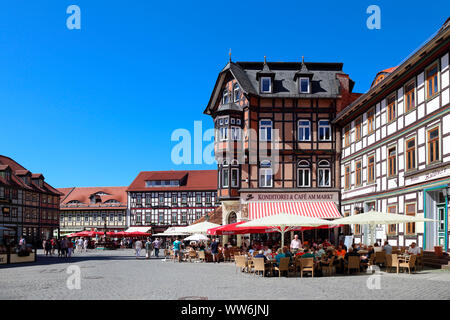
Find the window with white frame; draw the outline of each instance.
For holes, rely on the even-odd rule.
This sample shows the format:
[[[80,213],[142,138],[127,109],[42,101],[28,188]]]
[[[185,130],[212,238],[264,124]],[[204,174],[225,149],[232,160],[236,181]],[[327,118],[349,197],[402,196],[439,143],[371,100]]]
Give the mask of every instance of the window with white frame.
[[[270,120],[261,120],[260,123],[260,141],[271,141],[272,139],[272,121]]]
[[[221,179],[222,183],[222,187],[225,188],[229,187],[229,167],[228,169],[229,164],[228,161],[224,160],[222,166],[222,174]]]
[[[331,169],[330,162],[326,160],[320,160],[318,164],[318,186],[321,187],[330,187],[331,185]]]
[[[310,177],[311,171],[310,164],[307,160],[302,160],[298,162],[297,175],[297,186],[300,187],[310,187]]]
[[[228,128],[226,127],[221,127],[219,128],[220,136],[220,141],[224,141],[228,140]]]
[[[260,85],[261,83],[261,92],[264,93],[270,93],[272,90],[272,85],[271,80],[273,80],[269,77],[262,77],[261,80]]]
[[[299,78],[299,92],[302,93],[309,93],[310,91],[310,83],[309,78]]]
[[[239,169],[237,168],[232,168],[231,171],[231,187],[238,187],[239,185]]]
[[[238,83],[235,83],[233,87],[234,102],[238,102],[241,98],[241,93],[240,88]]]
[[[224,89],[223,93],[222,104],[228,104],[230,101],[230,94],[228,90],[226,89]]]
[[[301,141],[310,141],[311,139],[311,122],[308,120],[299,120],[298,123],[298,140]]]
[[[330,141],[331,139],[331,128],[330,121],[328,120],[319,120],[318,126],[319,136],[319,140],[322,141]]]
[[[271,166],[271,162],[267,160],[261,162],[259,172],[259,177],[260,187],[272,187],[273,183],[273,171]]]
[[[240,141],[241,139],[241,128],[239,127],[231,127],[231,139],[235,141]]]

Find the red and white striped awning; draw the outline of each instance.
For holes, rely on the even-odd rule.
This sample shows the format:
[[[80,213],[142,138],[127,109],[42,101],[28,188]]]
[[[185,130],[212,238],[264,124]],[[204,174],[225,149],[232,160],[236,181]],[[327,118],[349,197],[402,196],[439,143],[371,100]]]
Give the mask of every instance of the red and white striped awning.
[[[340,218],[342,217],[337,208],[335,202],[249,202],[249,220],[257,219],[281,213],[284,213],[324,219],[329,218]]]

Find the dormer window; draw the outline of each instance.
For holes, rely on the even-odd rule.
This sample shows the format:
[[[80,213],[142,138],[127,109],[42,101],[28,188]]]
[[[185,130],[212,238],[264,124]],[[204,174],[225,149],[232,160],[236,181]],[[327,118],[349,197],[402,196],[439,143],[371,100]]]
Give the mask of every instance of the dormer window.
[[[261,80],[261,92],[264,93],[268,93],[272,92],[272,85],[271,80],[273,80],[269,77],[262,77]]]
[[[299,78],[299,92],[302,93],[309,93],[310,91],[310,82],[309,78]]]
[[[228,104],[230,101],[230,94],[228,90],[226,88],[223,92],[223,95],[222,104]]]
[[[241,97],[241,93],[240,88],[238,83],[235,83],[233,87],[234,102],[236,102],[240,101]]]

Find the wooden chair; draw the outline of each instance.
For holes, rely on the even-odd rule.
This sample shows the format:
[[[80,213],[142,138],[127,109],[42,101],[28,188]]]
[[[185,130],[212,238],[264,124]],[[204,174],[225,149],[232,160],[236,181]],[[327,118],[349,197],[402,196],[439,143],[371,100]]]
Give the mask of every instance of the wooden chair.
[[[265,264],[264,259],[265,258],[253,258],[253,270],[255,275],[258,273],[262,273],[263,277],[265,277],[266,272],[269,270],[268,265]]]
[[[422,271],[424,268],[424,267],[423,250],[421,250],[420,254],[416,256],[416,267],[419,266]]]
[[[293,261],[293,266],[294,272],[299,273],[300,273],[301,269],[301,256],[295,256],[294,263]]]
[[[301,271],[300,269],[301,277],[303,277],[303,272],[311,272],[313,278],[314,276],[314,258],[302,258],[304,259],[300,259],[300,265]]]
[[[380,251],[382,252],[375,252],[375,263],[378,265],[385,265],[386,263],[386,255],[384,251]]]
[[[401,262],[398,264],[399,268],[397,268],[397,274],[399,269],[400,268],[408,268],[409,275],[411,273],[411,269],[414,268],[414,274],[416,271],[416,255],[411,255],[408,261],[402,262]]]
[[[204,262],[206,261],[205,251],[202,251],[202,250],[198,252],[198,260]]]
[[[323,274],[330,275],[330,276],[334,274],[335,274],[335,269],[334,264],[335,256],[333,256],[330,261],[328,265],[324,266],[321,267],[322,271]]]
[[[196,261],[197,259],[197,252],[195,251],[189,251],[188,254],[188,258],[189,262]]]
[[[391,270],[391,268],[395,268],[397,269],[397,273],[398,273],[399,265],[398,258],[398,254],[394,253],[390,256],[392,256],[391,267],[389,269],[389,273]]]
[[[281,273],[284,272],[286,272],[289,277],[289,266],[290,258],[288,257],[284,257],[286,258],[281,258],[280,261],[279,266],[274,266],[274,270],[278,271],[279,277],[281,277]]]
[[[360,271],[360,257],[358,256],[348,256],[348,264],[347,266],[348,274],[350,274],[350,269],[357,269],[357,273],[361,272]]]

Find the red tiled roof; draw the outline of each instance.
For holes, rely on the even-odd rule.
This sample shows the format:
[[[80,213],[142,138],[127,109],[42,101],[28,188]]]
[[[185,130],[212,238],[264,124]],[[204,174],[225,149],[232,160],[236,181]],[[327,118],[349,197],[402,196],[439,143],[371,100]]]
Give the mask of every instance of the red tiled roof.
[[[127,195],[126,191],[127,187],[74,187],[72,188],[58,188],[57,190],[65,195],[61,199],[61,206],[68,208],[73,206],[68,203],[75,200],[80,202],[78,205],[74,204],[73,207],[75,207],[79,206],[83,207],[90,206],[88,207],[98,208],[107,206],[108,204],[105,205],[105,202],[112,199],[117,201],[121,204],[111,205],[112,207],[118,208],[127,207]],[[91,204],[90,196],[97,193],[105,193],[106,195],[100,195],[101,203]]]
[[[194,224],[207,221],[206,218],[207,215],[208,217],[208,222],[214,223],[217,224],[222,225],[222,213],[223,215],[222,207],[220,206],[208,213],[204,216],[193,222],[192,224]]]
[[[44,187],[40,187],[36,184],[32,182],[30,185],[26,185],[19,176],[31,174],[32,178],[40,178],[44,179],[43,175],[39,173],[37,174],[33,174],[28,170],[12,159],[6,156],[0,155],[0,169],[3,170],[9,166],[11,170],[11,178],[8,182],[4,179],[0,179],[0,183],[6,185],[13,187],[23,188],[28,190],[55,194],[60,196],[60,193],[50,185],[44,181],[43,186]]]
[[[132,182],[126,191],[189,191],[196,190],[194,191],[207,190],[217,190],[217,170],[195,170],[177,171],[171,170],[173,171],[146,171],[140,172],[133,182]],[[183,182],[180,186],[166,187],[146,187],[146,181],[151,181],[153,180],[183,180]],[[183,179],[185,177],[188,179]]]

